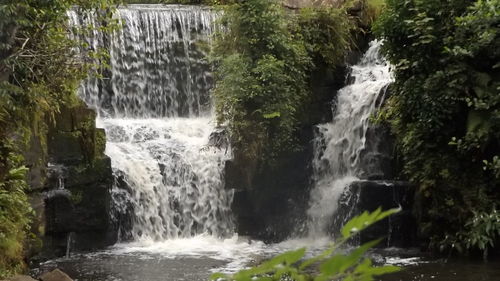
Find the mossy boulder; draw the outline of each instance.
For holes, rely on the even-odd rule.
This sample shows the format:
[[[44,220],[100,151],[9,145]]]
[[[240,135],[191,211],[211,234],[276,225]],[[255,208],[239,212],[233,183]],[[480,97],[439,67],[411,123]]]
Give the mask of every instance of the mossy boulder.
[[[110,159],[104,154],[106,143],[106,136],[104,130],[95,127],[96,115],[94,111],[86,107],[83,101],[63,107],[53,120],[47,120],[48,131],[46,136],[46,142],[40,141],[34,144],[43,144],[47,147],[32,146],[35,154],[45,150],[43,167],[46,172],[44,180],[37,183],[40,187],[30,195],[34,203],[37,217],[33,226],[40,230],[36,232],[44,240],[43,256],[48,257],[60,256],[65,254],[69,236],[72,249],[85,250],[100,248],[112,244],[116,241],[115,232],[112,228],[109,215],[110,201],[110,191],[112,187],[113,179]]]

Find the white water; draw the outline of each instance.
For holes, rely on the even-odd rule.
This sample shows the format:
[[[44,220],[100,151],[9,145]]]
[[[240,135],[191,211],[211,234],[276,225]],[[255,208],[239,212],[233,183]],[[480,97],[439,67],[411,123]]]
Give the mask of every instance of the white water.
[[[190,237],[205,233],[219,238],[232,234],[233,226],[229,208],[232,200],[232,191],[224,190],[222,174],[225,160],[229,158],[229,153],[208,147],[209,138],[215,127],[211,116],[209,92],[213,80],[204,50],[199,45],[209,43],[217,14],[207,8],[195,6],[132,5],[118,9],[114,16],[123,23],[123,28],[108,36],[96,32],[80,36],[93,51],[103,48],[110,50],[110,70],[103,72],[104,79],[88,79],[80,88],[80,95],[86,103],[99,113],[98,126],[105,128],[107,137],[106,154],[110,156],[117,181],[112,193],[114,204],[113,214],[119,227],[120,239],[147,242]],[[76,26],[97,25],[97,21],[93,15],[83,16],[72,10],[69,14],[71,23]]]
[[[227,263],[219,268],[213,268],[211,272],[216,272],[233,273],[237,271],[281,253],[307,246],[307,252],[306,257],[311,257],[316,255],[323,251],[331,242],[330,238],[316,239],[304,239],[288,240],[280,243],[272,244],[266,244],[260,241],[251,240],[235,235],[229,238],[223,239],[216,238],[210,235],[203,234],[194,237],[166,240],[161,242],[145,241],[114,245],[110,252],[119,255],[132,255],[141,257],[147,259],[153,255],[173,259],[188,257],[205,258],[209,258],[223,261]]]
[[[332,122],[319,125],[319,133],[316,138],[315,173],[316,185],[311,194],[311,206],[308,211],[309,221],[309,236],[304,238],[292,239],[276,244],[267,245],[259,241],[252,241],[235,235],[231,238],[221,239],[205,234],[182,238],[159,241],[145,239],[130,243],[117,245],[111,250],[116,254],[129,254],[142,256],[157,255],[173,259],[186,256],[203,258],[208,257],[228,262],[223,268],[215,268],[214,271],[233,272],[265,258],[287,250],[291,250],[306,246],[309,256],[319,253],[333,241],[327,234],[329,224],[336,211],[339,198],[351,182],[358,179],[357,176],[361,169],[359,165],[361,151],[365,148],[366,132],[369,126],[369,116],[376,111],[383,97],[384,89],[392,80],[389,71],[389,66],[379,57],[378,52],[381,42],[373,42],[367,52],[358,64],[352,67],[352,83],[339,91],[337,105]]]
[[[200,233],[208,233],[218,236],[224,236],[232,232],[232,223],[229,206],[232,199],[232,193],[223,189],[222,176],[222,169],[227,156],[223,151],[207,147],[209,136],[214,129],[210,118],[191,118],[147,119],[102,119],[101,123],[107,131],[107,144],[106,153],[112,160],[112,165],[116,172],[127,185],[126,189],[114,188],[115,202],[119,211],[126,212],[128,207],[132,207],[133,217],[131,229],[126,230],[133,240],[159,241],[181,237],[190,237]]]
[[[309,236],[320,237],[328,234],[335,214],[338,209],[341,196],[349,185],[358,178],[361,171],[361,153],[366,147],[366,136],[370,123],[370,118],[380,105],[386,87],[392,80],[388,63],[380,56],[379,52],[381,41],[372,41],[368,50],[364,55],[359,63],[351,67],[350,75],[352,83],[339,90],[333,112],[333,120],[328,123],[317,125],[318,130],[314,142],[313,176],[314,186],[310,194],[309,208],[307,212]]]
[[[318,240],[318,235],[271,245],[239,238],[232,233],[233,227],[230,211],[232,192],[223,189],[222,177],[224,161],[231,156],[222,151],[207,148],[210,134],[215,131],[208,92],[213,82],[205,53],[196,46],[198,40],[208,41],[214,29],[213,23],[217,15],[206,8],[187,6],[160,6],[134,5],[129,8],[120,8],[115,16],[124,21],[124,28],[107,39],[97,32],[83,37],[94,51],[102,46],[111,50],[111,69],[107,79],[90,79],[80,88],[80,96],[99,113],[98,125],[106,128],[107,138],[106,154],[110,156],[117,181],[113,193],[115,217],[120,223],[121,238],[126,240],[109,250],[116,254],[150,255],[157,254],[170,258],[183,256],[208,257],[229,262],[222,271],[231,272],[246,266],[251,262],[273,254],[307,245],[312,253],[325,248],[331,242],[327,236]],[[311,194],[311,207],[308,212],[311,222],[309,230],[313,234],[325,234],[329,219],[336,210],[336,202],[346,185],[356,179],[356,168],[363,145],[369,115],[373,112],[377,98],[383,87],[389,82],[388,67],[378,56],[379,43],[374,43],[360,64],[352,67],[353,84],[341,90],[334,120],[330,123],[319,125],[316,154],[314,165],[316,185]],[[70,12],[70,18],[73,25],[95,24],[95,19]],[[321,144],[327,148],[321,151]]]
[[[105,79],[88,79],[80,89],[80,95],[87,104],[95,109],[104,117],[129,117],[154,118],[183,116],[187,117],[200,115],[209,111],[209,98],[207,94],[212,85],[212,77],[206,55],[201,46],[206,45],[214,31],[217,14],[209,9],[201,6],[155,5],[131,5],[117,9],[115,18],[123,23],[123,27],[108,37],[96,31],[80,37],[89,44],[88,49],[94,51],[104,48],[110,50],[110,74],[104,72]],[[72,10],[69,14],[71,24],[78,26],[87,25],[100,26],[93,14],[83,16]]]

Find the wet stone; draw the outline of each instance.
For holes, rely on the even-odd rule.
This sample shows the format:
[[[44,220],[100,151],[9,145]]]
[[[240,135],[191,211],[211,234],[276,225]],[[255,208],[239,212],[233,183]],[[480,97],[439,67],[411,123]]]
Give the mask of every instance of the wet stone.
[[[73,281],[67,274],[58,269],[53,270],[53,271],[45,273],[42,275],[41,275],[39,279],[42,281]]]

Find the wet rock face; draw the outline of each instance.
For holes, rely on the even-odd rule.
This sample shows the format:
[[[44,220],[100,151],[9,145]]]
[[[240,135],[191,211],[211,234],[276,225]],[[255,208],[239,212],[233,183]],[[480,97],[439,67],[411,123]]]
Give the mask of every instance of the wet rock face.
[[[358,215],[364,211],[373,211],[380,207],[384,210],[395,208],[401,208],[400,212],[370,227],[360,234],[361,243],[367,242],[375,239],[384,238],[383,242],[378,246],[385,247],[409,247],[417,245],[417,235],[416,222],[412,212],[414,202],[415,186],[403,181],[371,181],[367,180],[353,182],[349,188],[348,192],[352,194],[356,194],[355,207],[351,216]],[[343,205],[340,211],[344,211],[352,206]]]
[[[278,242],[301,232],[300,225],[302,225],[307,208],[312,170],[311,163],[313,155],[313,148],[312,143],[315,125],[332,119],[332,101],[336,93],[344,84],[347,72],[347,68],[330,69],[326,67],[319,67],[311,77],[312,92],[311,99],[304,110],[302,115],[298,117],[302,122],[303,126],[297,135],[301,149],[297,151],[291,151],[286,155],[281,155],[273,167],[263,166],[256,159],[242,159],[236,152],[233,160],[225,162],[225,188],[236,189],[232,205],[232,211],[236,219],[237,233],[241,235],[246,235],[269,242]],[[354,61],[360,55],[352,54]]]
[[[53,271],[45,273],[38,278],[42,281],[73,281],[67,274],[58,269],[53,270]]]
[[[380,125],[370,127],[367,131],[365,149],[360,154],[360,167],[361,169],[358,178],[369,180],[374,180],[393,179],[396,173],[395,168],[396,167],[394,159],[394,142],[388,127]]]
[[[110,200],[110,191],[113,179],[110,159],[104,154],[105,144],[105,134],[103,130],[95,127],[96,114],[81,103],[63,109],[55,118],[55,122],[49,120],[46,142],[33,142],[37,146],[32,146],[33,155],[45,150],[46,154],[38,159],[46,159],[33,166],[35,176],[30,177],[30,186],[35,187],[31,196],[37,218],[34,223],[36,233],[43,241],[42,257],[52,257],[65,255],[68,245],[73,250],[89,250],[103,247],[114,243],[116,236],[111,225],[109,216]],[[43,150],[38,147],[43,144],[47,147]]]
[[[311,150],[306,148],[304,151],[290,154],[283,158],[273,167],[251,169],[253,173],[248,173],[245,162],[239,162],[227,161],[226,166],[226,187],[236,189],[232,204],[232,212],[236,219],[236,232],[240,235],[249,236],[269,242],[278,242],[290,237],[296,230],[298,224],[296,219],[303,215],[307,206],[307,187],[309,183],[310,169],[307,165],[310,161]]]

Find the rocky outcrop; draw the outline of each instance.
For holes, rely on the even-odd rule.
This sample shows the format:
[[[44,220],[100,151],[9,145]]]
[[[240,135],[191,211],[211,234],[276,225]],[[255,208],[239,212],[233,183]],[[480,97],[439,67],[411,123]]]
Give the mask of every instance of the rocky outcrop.
[[[100,248],[115,242],[115,235],[112,229],[109,215],[110,201],[110,191],[113,180],[110,159],[104,154],[105,144],[105,131],[95,127],[96,114],[80,102],[74,105],[61,108],[60,113],[55,116],[55,120],[47,120],[47,135],[33,135],[31,143],[31,148],[25,155],[30,168],[29,177],[29,182],[32,189],[30,196],[37,217],[34,223],[34,229],[43,242],[43,256],[48,257],[64,255],[69,247],[73,250],[86,250]]]
[[[381,180],[375,181],[365,180],[353,182],[346,192],[351,194],[355,194],[353,202],[345,203],[340,208],[339,212],[350,210],[354,207],[350,214],[351,217],[360,214],[364,211],[372,212],[379,208],[386,210],[396,208],[401,208],[400,212],[375,224],[364,231],[360,235],[360,242],[362,243],[381,238],[385,238],[378,246],[397,247],[409,247],[417,245],[417,237],[416,220],[412,213],[414,202],[415,186],[407,182],[401,181],[385,181]]]
[[[281,155],[273,166],[263,165],[254,159],[245,159],[235,152],[233,160],[227,161],[225,167],[225,180],[226,188],[235,189],[232,211],[236,218],[237,227],[236,231],[241,235],[246,235],[272,242],[285,239],[301,231],[299,226],[303,224],[304,216],[306,212],[311,184],[314,130],[316,125],[327,122],[332,119],[332,102],[338,90],[345,85],[347,73],[347,67],[330,68],[319,65],[312,75],[310,83],[312,91],[308,103],[302,110],[303,114],[297,118],[302,121],[302,126],[297,135],[299,150],[291,151],[285,155]],[[350,53],[347,59],[347,65],[356,62],[362,54],[362,50],[368,45],[368,38],[360,35],[356,40],[358,48]],[[366,156],[367,161],[371,161]]]
[[[311,77],[311,85],[313,93],[307,106],[303,111],[303,115],[298,117],[302,122],[302,127],[297,136],[301,149],[280,156],[273,165],[263,165],[254,159],[244,159],[236,152],[233,159],[226,162],[225,171],[225,178],[226,188],[235,189],[232,211],[236,218],[237,226],[237,234],[250,236],[272,242],[283,240],[297,231],[297,226],[305,213],[307,205],[312,170],[311,163],[313,155],[313,142],[315,125],[332,119],[332,101],[336,92],[345,84],[346,68],[331,69],[326,67],[319,67]]]
[[[271,242],[285,239],[291,236],[302,234],[306,211],[307,210],[312,179],[312,169],[311,165],[313,153],[312,143],[316,124],[324,123],[332,120],[332,103],[338,90],[345,85],[346,71],[329,69],[322,67],[314,74],[311,81],[313,92],[310,103],[299,118],[303,123],[303,127],[298,136],[299,144],[303,149],[279,157],[274,166],[261,165],[258,161],[239,158],[237,151],[233,160],[226,162],[225,173],[226,187],[235,189],[235,193],[232,208],[236,218],[238,233]],[[402,206],[402,212],[373,226],[361,235],[361,240],[366,241],[374,238],[387,237],[383,245],[399,246],[403,247],[416,245],[416,222],[412,214],[414,189],[409,183],[392,181],[398,173],[397,156],[394,151],[394,142],[387,127],[380,125],[373,125],[366,133],[364,148],[360,153],[360,172],[356,175],[364,181],[355,182],[346,192],[350,199],[343,198],[341,204],[346,205],[338,211],[345,213],[336,215],[331,224],[331,232],[338,231],[347,220],[362,211],[373,211],[380,206],[383,210]],[[353,51],[349,58],[351,63],[358,61],[361,54]],[[357,41],[360,49],[367,44],[368,38],[359,37]],[[383,92],[375,104],[379,105],[383,103],[382,99],[387,93]]]
[[[67,274],[58,269],[53,270],[53,271],[42,274],[39,278],[39,280],[44,281],[73,281]]]
[[[293,233],[297,224],[296,220],[304,213],[307,202],[306,190],[309,184],[310,167],[309,167],[311,151],[309,147],[300,152],[290,154],[286,157],[281,158],[275,166],[262,168],[255,170],[255,174],[251,174],[244,168],[246,164],[230,161],[226,163],[226,187],[236,189],[232,205],[232,211],[236,218],[238,235],[246,235],[270,242],[282,241]]]

